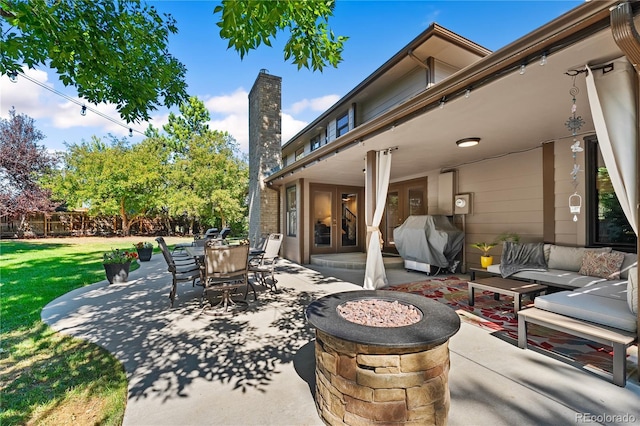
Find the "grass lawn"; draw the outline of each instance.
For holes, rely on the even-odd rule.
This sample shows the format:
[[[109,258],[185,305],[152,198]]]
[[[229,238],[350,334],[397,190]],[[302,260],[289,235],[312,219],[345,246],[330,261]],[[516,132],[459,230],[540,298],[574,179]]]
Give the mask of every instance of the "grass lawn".
[[[134,250],[133,243],[140,241],[150,241],[157,245],[152,237],[104,238],[92,237],[30,240],[0,240],[0,391],[2,395],[2,408],[0,412],[0,425],[29,424],[57,425],[61,424],[90,425],[121,425],[127,400],[127,379],[123,368],[118,360],[96,345],[56,333],[39,319],[42,308],[57,297],[70,291],[106,279],[101,261],[103,252],[116,248]],[[191,240],[186,238],[166,238],[169,245]],[[132,264],[131,271],[139,266]]]

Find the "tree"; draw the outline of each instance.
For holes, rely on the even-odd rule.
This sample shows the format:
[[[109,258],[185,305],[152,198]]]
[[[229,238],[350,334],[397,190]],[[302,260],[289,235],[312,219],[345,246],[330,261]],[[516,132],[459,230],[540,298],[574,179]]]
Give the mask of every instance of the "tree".
[[[170,214],[175,216],[186,215],[191,222],[200,221],[211,226],[227,226],[232,223],[241,223],[246,216],[246,195],[248,191],[248,164],[239,154],[239,150],[235,141],[228,133],[208,129],[207,122],[211,119],[202,101],[192,97],[180,107],[180,115],[171,114],[167,123],[163,128],[167,134],[165,145],[170,151],[165,157],[169,159],[167,167],[168,180],[165,199]],[[151,130],[146,134],[150,135],[158,132]]]
[[[14,108],[9,111],[10,119],[0,119],[0,215],[12,217],[20,215],[22,219],[20,229],[23,227],[26,214],[34,212],[47,212],[53,210],[55,206],[50,200],[50,192],[40,185],[40,180],[49,173],[56,163],[56,157],[48,152],[36,143],[44,138],[44,134],[35,127],[33,119],[23,114],[17,115]]]
[[[304,67],[321,71],[328,63],[335,68],[342,60],[343,43],[349,38],[344,36],[335,36],[328,26],[328,20],[333,14],[336,0],[317,0],[295,1],[286,0],[272,1],[250,0],[223,0],[221,5],[215,7],[214,14],[221,14],[221,19],[217,24],[220,28],[220,37],[229,40],[229,48],[233,47],[243,59],[245,54],[263,44],[270,46],[278,31],[289,29],[291,35],[284,48],[284,61],[291,59],[298,69]]]
[[[169,14],[160,15],[153,6],[149,7],[138,0],[0,0],[0,75],[14,75],[26,67],[47,66],[55,70],[64,84],[76,88],[79,96],[92,103],[109,102],[115,104],[120,116],[128,122],[148,121],[152,112],[162,105],[169,107],[180,104],[187,99],[185,77],[186,67],[168,52],[168,36],[178,32],[176,20]],[[213,10],[221,15],[220,35],[243,56],[263,44],[270,46],[278,31],[289,30],[291,35],[284,48],[284,60],[291,60],[300,68],[305,67],[320,71],[329,64],[335,67],[342,61],[343,44],[348,37],[334,35],[327,24],[335,5],[335,0],[279,1],[240,0],[225,0]]]
[[[150,119],[149,112],[157,109],[158,105],[170,106],[179,104],[186,98],[185,67],[167,51],[169,34],[177,33],[176,21],[169,15],[162,16],[154,9],[134,0],[124,0],[116,2],[111,0],[0,0],[0,21],[2,25],[0,39],[0,73],[13,75],[24,67],[47,66],[57,71],[64,85],[76,87],[79,96],[93,103],[110,102],[115,104],[122,118],[129,122]]]
[[[162,163],[163,149],[156,139],[145,139],[141,143],[131,146],[124,140],[111,139],[110,145],[94,136],[91,141],[70,145],[66,154],[64,167],[51,184],[55,195],[76,207],[85,206],[89,208],[89,214],[97,215],[119,216],[122,221],[122,233],[129,236],[131,226],[142,219],[159,206],[164,180],[164,169]]]

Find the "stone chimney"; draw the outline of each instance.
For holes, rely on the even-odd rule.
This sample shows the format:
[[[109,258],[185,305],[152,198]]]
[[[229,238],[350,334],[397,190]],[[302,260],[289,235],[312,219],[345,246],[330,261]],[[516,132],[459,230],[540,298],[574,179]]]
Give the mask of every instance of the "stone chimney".
[[[258,243],[262,235],[271,233],[279,232],[279,192],[265,186],[264,178],[276,170],[282,167],[281,150],[281,77],[269,75],[266,69],[261,69],[249,95],[249,238],[252,244]]]

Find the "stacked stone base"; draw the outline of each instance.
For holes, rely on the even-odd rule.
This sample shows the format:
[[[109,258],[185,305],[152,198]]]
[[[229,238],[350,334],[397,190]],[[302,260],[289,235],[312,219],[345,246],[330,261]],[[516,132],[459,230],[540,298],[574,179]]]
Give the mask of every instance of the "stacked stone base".
[[[316,330],[315,358],[316,362],[316,394],[315,399],[318,412],[325,423],[331,425],[442,425],[446,424],[450,401],[448,382],[449,360],[448,342],[435,346],[423,346],[416,348],[398,348],[364,345],[346,341]]]

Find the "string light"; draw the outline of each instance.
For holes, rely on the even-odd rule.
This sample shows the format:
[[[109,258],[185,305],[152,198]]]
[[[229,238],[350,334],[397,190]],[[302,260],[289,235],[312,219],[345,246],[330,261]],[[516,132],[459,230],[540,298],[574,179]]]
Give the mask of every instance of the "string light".
[[[86,105],[82,105],[81,110],[81,114],[82,116],[86,116]]]
[[[526,71],[526,66],[524,63],[520,66],[519,73],[520,75],[524,75]]]
[[[143,132],[136,130],[109,116],[91,107],[86,106],[80,101],[69,96],[37,80],[22,72],[18,73],[27,80],[57,95],[62,97],[71,102],[72,102],[81,107],[81,115],[84,109],[85,116],[87,110],[117,125],[129,130],[129,136],[132,137],[134,132],[140,135],[145,136]],[[18,72],[13,72],[15,75],[15,81],[17,81]],[[9,73],[10,80],[13,74]]]
[[[18,75],[16,71],[12,71],[8,73],[9,78],[12,83],[17,83],[17,77]]]
[[[542,66],[546,65],[547,61],[547,56],[546,52],[543,52],[540,63],[540,66]]]
[[[440,109],[443,109],[445,105],[446,99],[446,98],[447,97],[443,96],[440,101],[439,106]]]
[[[465,92],[465,93],[464,97],[467,98],[469,98],[471,93],[471,89],[469,88],[467,88]]]

